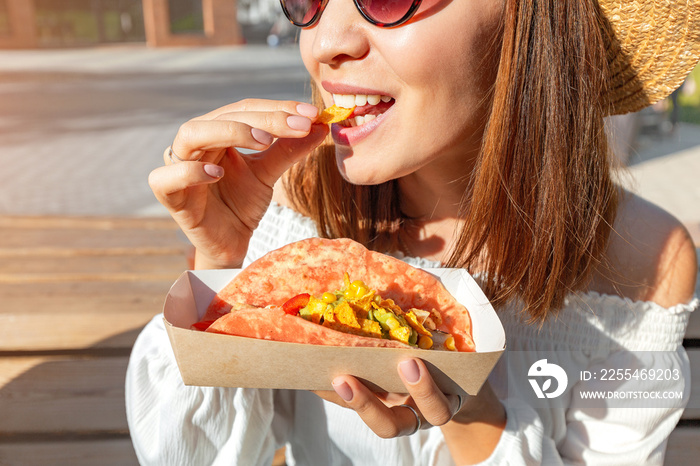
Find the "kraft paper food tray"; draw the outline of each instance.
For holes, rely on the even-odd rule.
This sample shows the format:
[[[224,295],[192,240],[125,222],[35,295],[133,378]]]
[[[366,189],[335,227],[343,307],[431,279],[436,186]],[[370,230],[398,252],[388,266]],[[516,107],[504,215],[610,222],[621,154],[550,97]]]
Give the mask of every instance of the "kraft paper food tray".
[[[171,288],[164,305],[164,320],[183,381],[187,385],[227,387],[276,388],[318,390],[332,390],[331,382],[336,375],[349,374],[364,380],[375,391],[406,392],[397,372],[397,363],[408,357],[418,357],[425,361],[434,379],[443,392],[476,394],[505,349],[505,336],[503,328],[492,306],[471,276],[462,269],[425,269],[439,278],[456,299],[466,306],[472,319],[473,335],[477,351],[472,353],[387,348],[335,347],[270,341],[190,330],[190,326],[201,319],[216,292],[225,287],[240,269],[191,271],[184,272]]]

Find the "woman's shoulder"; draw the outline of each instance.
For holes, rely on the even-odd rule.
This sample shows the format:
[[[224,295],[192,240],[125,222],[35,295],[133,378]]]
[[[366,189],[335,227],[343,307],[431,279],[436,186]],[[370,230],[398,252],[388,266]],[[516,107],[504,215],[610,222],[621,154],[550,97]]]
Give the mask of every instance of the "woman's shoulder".
[[[611,234],[608,249],[591,283],[590,290],[605,294],[616,295],[636,301],[649,301],[665,307],[690,302],[695,292],[698,264],[694,242],[684,225],[663,209],[630,192],[623,191],[617,216]]]

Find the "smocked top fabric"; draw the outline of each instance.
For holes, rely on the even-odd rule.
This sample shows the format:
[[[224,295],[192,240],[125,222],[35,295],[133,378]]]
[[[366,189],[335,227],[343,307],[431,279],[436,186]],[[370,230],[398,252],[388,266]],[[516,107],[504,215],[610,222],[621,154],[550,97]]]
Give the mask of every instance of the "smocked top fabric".
[[[690,313],[699,306],[698,300],[664,309],[656,304],[589,292],[571,294],[555,318],[549,318],[542,327],[528,325],[517,301],[497,311],[506,332],[507,349],[488,380],[504,405],[509,419],[497,447],[485,464],[662,464],[666,440],[680,417],[690,389],[690,368],[682,342]],[[286,444],[288,465],[453,465],[439,427],[423,430],[409,437],[378,439],[354,412],[325,401],[306,391],[194,387],[184,387],[160,315],[153,318],[136,341],[127,373],[126,392],[127,417],[136,452],[142,464],[269,464],[276,448]],[[526,369],[535,361],[548,359],[571,373],[600,371],[611,368],[673,367],[680,376],[674,380],[659,380],[652,389],[687,394],[678,402],[639,407],[639,401],[631,399],[592,405],[574,394],[585,391],[594,392],[610,388],[601,379],[571,380],[562,394],[535,407],[531,402],[533,390]],[[294,241],[319,235],[313,221],[284,206],[272,204],[252,237],[244,266],[266,253]],[[396,256],[417,267],[439,267],[439,263],[421,258],[404,257],[398,252]],[[633,380],[615,386],[621,391],[634,389]]]

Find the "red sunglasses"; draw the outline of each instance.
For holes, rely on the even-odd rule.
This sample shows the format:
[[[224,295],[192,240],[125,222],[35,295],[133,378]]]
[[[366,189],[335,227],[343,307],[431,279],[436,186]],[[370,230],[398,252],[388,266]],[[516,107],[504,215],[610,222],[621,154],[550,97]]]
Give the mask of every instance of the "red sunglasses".
[[[367,21],[377,26],[386,28],[401,25],[410,19],[419,7],[422,0],[353,0],[358,10]],[[298,27],[309,27],[316,23],[321,16],[328,0],[280,0],[283,11],[289,20]]]

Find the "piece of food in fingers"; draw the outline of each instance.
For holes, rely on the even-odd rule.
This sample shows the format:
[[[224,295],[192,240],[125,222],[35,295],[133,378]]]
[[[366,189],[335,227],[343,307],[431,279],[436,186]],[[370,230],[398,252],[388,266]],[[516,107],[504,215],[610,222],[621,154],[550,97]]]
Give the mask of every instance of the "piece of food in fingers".
[[[212,332],[279,341],[335,346],[353,346],[407,348],[470,352],[476,349],[471,334],[471,319],[466,308],[455,299],[435,276],[397,259],[368,249],[349,239],[328,240],[316,238],[293,243],[271,252],[249,265],[215,296],[203,318],[192,328]]]
[[[350,117],[355,109],[355,107],[349,108],[340,107],[336,105],[327,108],[322,111],[317,120],[317,122],[325,124],[329,124],[336,123],[343,121]]]

